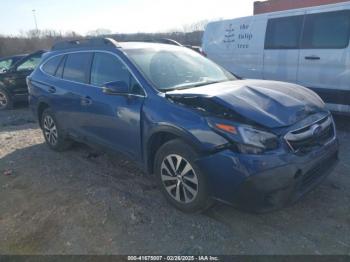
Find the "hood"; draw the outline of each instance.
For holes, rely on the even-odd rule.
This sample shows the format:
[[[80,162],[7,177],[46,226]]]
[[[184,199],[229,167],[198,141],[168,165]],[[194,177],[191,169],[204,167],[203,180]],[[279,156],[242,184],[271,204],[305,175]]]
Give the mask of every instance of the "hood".
[[[190,103],[186,104],[190,106],[194,99],[201,99],[201,104],[200,109],[206,111],[206,104],[210,105],[215,104],[232,111],[240,117],[266,127],[271,128],[276,128],[290,126],[312,114],[322,111],[327,111],[323,102],[313,91],[298,85],[283,82],[259,80],[236,80],[182,90],[178,90],[167,92],[165,96],[176,99],[185,98],[189,98]]]

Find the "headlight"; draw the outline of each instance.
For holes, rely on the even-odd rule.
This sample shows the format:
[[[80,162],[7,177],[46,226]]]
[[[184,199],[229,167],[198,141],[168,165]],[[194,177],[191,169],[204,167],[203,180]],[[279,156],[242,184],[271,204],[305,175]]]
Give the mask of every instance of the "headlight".
[[[232,142],[233,142],[237,149],[240,153],[251,154],[260,154],[266,151],[276,149],[278,146],[278,138],[275,134],[261,130],[256,129],[252,127],[240,125],[235,125],[224,123],[219,122],[210,120],[209,125],[213,128],[218,131],[226,137]]]
[[[238,127],[239,132],[244,142],[244,144],[247,144],[259,148],[267,150],[275,149],[278,145],[278,140],[277,136],[271,133],[256,129],[248,127]]]

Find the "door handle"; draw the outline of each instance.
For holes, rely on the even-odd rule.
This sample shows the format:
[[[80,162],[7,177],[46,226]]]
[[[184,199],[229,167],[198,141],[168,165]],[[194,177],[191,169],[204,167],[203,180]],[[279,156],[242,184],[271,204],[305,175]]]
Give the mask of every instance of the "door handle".
[[[91,97],[87,96],[83,97],[81,99],[81,104],[84,105],[91,105],[92,104],[92,100]]]
[[[320,57],[318,56],[306,56],[305,59],[308,60],[320,60]]]
[[[51,86],[48,88],[48,92],[53,93],[57,92],[56,91],[56,88]]]

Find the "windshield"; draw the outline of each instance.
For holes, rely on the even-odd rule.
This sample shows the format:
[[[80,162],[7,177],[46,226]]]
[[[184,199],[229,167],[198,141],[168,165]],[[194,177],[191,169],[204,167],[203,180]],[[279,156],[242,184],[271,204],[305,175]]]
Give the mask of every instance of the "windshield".
[[[214,83],[235,80],[236,78],[231,74],[213,62],[199,54],[187,48],[181,47],[168,46],[167,47],[140,49],[135,49],[125,50],[128,55],[131,59],[142,72],[155,86],[160,91],[165,91],[195,87]]]

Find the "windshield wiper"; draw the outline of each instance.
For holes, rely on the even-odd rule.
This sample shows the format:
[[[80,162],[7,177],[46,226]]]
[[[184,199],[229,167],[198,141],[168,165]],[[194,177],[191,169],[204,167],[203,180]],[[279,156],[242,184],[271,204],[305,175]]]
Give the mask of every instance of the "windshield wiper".
[[[201,83],[199,83],[193,86],[194,87],[198,87],[208,85],[219,83],[226,82],[230,80],[222,80],[220,81],[209,81]]]
[[[207,85],[219,83],[224,82],[231,81],[229,80],[223,80],[219,81],[209,81],[193,83],[183,84],[170,88],[162,90],[166,92],[177,90],[181,90],[188,89],[196,87],[199,87]]]

